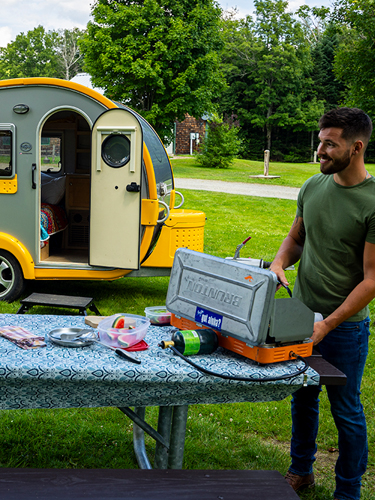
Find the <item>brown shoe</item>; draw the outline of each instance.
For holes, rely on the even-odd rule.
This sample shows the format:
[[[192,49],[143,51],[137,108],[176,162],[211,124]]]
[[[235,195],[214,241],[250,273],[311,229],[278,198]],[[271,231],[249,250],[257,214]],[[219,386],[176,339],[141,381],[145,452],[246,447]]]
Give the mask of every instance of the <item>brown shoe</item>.
[[[285,479],[287,482],[296,492],[302,489],[307,488],[311,488],[316,485],[315,484],[314,475],[313,473],[303,476],[298,475],[293,473],[290,471],[288,471],[285,477]]]

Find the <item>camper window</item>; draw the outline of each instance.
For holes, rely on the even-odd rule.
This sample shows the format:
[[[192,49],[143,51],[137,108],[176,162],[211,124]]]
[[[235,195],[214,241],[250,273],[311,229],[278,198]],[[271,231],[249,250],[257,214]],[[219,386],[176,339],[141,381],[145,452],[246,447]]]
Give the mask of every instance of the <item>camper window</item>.
[[[41,171],[44,172],[55,173],[60,171],[62,167],[61,156],[62,134],[49,134],[48,136],[43,134],[41,138]]]
[[[0,177],[9,177],[13,175],[12,162],[12,130],[0,130]]]
[[[105,163],[111,167],[118,168],[122,167],[128,163],[130,159],[130,142],[128,138],[124,135],[120,134],[111,134],[103,140],[102,149],[102,158],[105,162]]]

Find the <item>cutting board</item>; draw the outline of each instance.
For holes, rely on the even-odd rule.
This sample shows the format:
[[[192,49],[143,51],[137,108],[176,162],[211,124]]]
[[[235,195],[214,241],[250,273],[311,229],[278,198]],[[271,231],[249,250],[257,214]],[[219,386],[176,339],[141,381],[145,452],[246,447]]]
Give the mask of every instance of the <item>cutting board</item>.
[[[86,316],[85,319],[85,324],[93,328],[97,328],[99,323],[99,322],[106,318],[105,316]]]

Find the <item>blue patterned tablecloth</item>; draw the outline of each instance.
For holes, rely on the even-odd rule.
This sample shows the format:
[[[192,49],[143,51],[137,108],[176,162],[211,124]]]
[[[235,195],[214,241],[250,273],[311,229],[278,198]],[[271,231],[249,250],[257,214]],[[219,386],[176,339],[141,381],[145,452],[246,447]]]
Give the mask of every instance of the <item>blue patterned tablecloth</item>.
[[[4,338],[0,338],[0,409],[93,407],[114,406],[152,406],[271,401],[283,399],[302,386],[304,375],[299,375],[291,379],[274,382],[244,382],[227,380],[201,373],[176,356],[169,350],[163,350],[157,346],[161,339],[171,339],[171,328],[150,326],[145,339],[149,346],[149,350],[134,353],[141,361],[140,365],[123,360],[112,351],[97,344],[79,348],[62,347],[47,341],[47,347],[28,350],[23,350]],[[204,356],[193,356],[194,361],[212,371],[244,377],[269,377],[294,372],[297,366],[302,366],[302,362],[294,361],[263,366],[220,348],[216,353]],[[0,326],[21,326],[38,335],[44,335],[55,328],[64,327],[84,327],[84,317],[76,316],[0,314]],[[310,367],[306,373],[308,385],[318,385],[320,376]]]

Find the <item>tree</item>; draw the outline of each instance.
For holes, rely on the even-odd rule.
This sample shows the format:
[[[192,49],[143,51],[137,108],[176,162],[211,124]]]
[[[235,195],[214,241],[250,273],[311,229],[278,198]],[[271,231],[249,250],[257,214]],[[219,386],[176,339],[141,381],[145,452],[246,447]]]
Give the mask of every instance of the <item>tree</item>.
[[[335,57],[336,52],[339,45],[340,35],[340,27],[334,23],[330,23],[326,28],[312,48],[312,56],[313,68],[311,76],[314,83],[314,94],[325,101],[325,111],[337,107],[340,103],[343,97],[345,88],[343,82],[338,79],[334,71]]]
[[[20,33],[13,42],[9,43],[6,48],[3,48],[0,55],[0,75],[1,79],[10,78],[37,77],[54,77],[58,71],[54,48],[58,37],[57,32],[46,32],[42,26],[39,26],[33,30],[27,32],[27,34]]]
[[[272,132],[277,128],[308,131],[317,128],[317,120],[324,110],[323,102],[314,96],[312,80],[309,76],[312,66],[309,44],[305,37],[300,24],[286,11],[288,3],[282,0],[255,0],[256,16],[254,21],[248,17],[244,20],[238,21],[228,20],[226,28],[226,46],[223,55],[224,70],[230,86],[223,97],[224,111],[237,113],[243,128],[245,123],[263,129],[266,134],[266,148],[271,150]]]
[[[162,138],[170,137],[175,119],[183,120],[186,113],[198,117],[213,110],[212,101],[224,87],[224,81],[219,69],[219,54],[222,44],[220,28],[221,18],[221,10],[213,0],[97,0],[92,11],[93,21],[88,24],[87,32],[80,44],[85,56],[85,67],[91,75],[94,85],[106,89],[106,94],[112,98],[128,104],[150,122]]]
[[[235,115],[229,116],[222,118],[215,114],[208,122],[208,127],[207,136],[203,141],[200,154],[197,157],[197,163],[203,167],[216,168],[228,168],[231,164],[238,154],[241,142],[238,135],[240,125]]]
[[[327,27],[329,20],[330,9],[327,7],[313,7],[311,8],[305,4],[297,9],[296,13],[302,24],[302,28],[304,32],[306,38],[312,46],[313,45],[320,41],[322,35],[325,31]]]
[[[338,0],[335,5],[337,21],[342,25],[340,43],[336,53],[334,69],[337,76],[346,86],[347,90],[344,101],[346,105],[360,107],[375,118],[375,78],[374,74],[375,60],[375,5],[374,0]]]
[[[61,71],[62,75],[61,77],[69,80],[82,70],[83,64],[83,56],[79,49],[78,42],[83,35],[85,31],[74,28],[71,30],[66,29],[62,30],[58,30],[58,43],[56,47],[56,53],[58,65]]]
[[[41,26],[39,26],[33,30],[17,35],[15,41],[9,43],[6,48],[1,49],[0,56],[0,78],[49,77],[71,79],[82,67],[82,57],[79,52],[77,46],[77,42],[83,32],[76,28],[71,30],[47,31]]]

